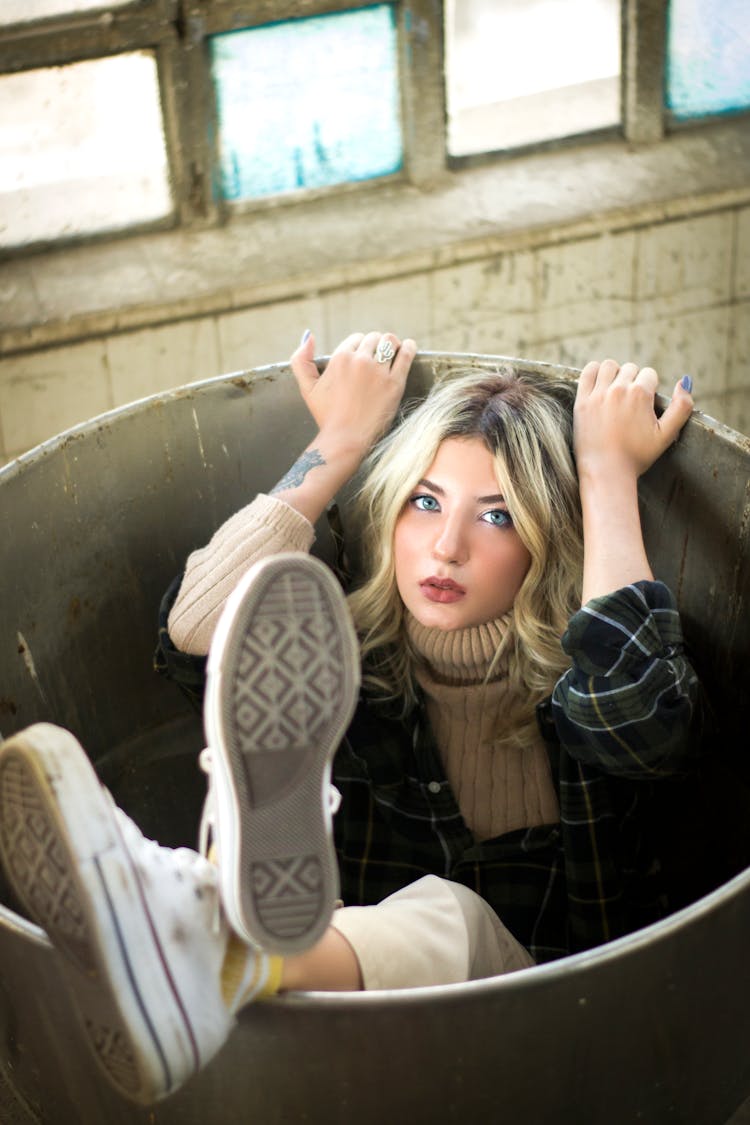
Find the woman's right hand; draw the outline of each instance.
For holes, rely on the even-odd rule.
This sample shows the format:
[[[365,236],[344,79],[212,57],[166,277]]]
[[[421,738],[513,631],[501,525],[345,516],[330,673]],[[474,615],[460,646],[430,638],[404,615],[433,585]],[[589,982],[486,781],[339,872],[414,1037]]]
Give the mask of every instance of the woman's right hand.
[[[319,373],[314,361],[315,341],[312,334],[307,335],[291,358],[291,365],[303,399],[319,429],[319,438],[327,449],[361,460],[388,427],[395,415],[403,394],[407,376],[416,352],[416,343],[410,339],[401,341],[393,333],[372,332],[351,334],[337,346],[323,372]],[[376,353],[380,342],[390,342],[394,355],[387,361],[378,360]]]

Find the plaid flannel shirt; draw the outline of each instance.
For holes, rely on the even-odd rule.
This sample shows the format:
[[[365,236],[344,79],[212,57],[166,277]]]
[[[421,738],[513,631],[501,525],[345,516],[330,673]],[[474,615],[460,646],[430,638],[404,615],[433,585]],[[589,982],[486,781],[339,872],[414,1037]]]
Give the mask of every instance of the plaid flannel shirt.
[[[573,663],[537,712],[559,798],[561,821],[478,842],[465,824],[444,771],[422,701],[404,720],[391,717],[384,708],[363,696],[334,762],[334,781],[343,796],[334,827],[343,901],[348,905],[371,904],[426,874],[436,874],[469,886],[482,896],[539,963],[596,945],[657,919],[668,910],[653,833],[654,796],[666,778],[688,772],[697,749],[690,727],[700,687],[684,653],[679,617],[670,590],[659,582],[640,582],[590,602],[574,615],[561,642]],[[162,604],[156,666],[181,684],[197,703],[201,697],[206,660],[177,652],[167,634],[166,619],[179,582],[174,583]]]

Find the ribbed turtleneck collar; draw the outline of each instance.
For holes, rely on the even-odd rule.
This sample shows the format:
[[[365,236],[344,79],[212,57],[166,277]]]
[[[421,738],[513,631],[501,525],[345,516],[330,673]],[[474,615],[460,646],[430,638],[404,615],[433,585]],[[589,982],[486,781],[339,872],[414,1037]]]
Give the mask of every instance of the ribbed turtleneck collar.
[[[507,634],[510,621],[510,614],[484,624],[449,631],[422,625],[407,611],[405,618],[406,633],[415,651],[427,665],[431,676],[439,683],[469,685],[483,682],[499,647]],[[502,676],[508,663],[504,657],[493,672],[493,678]]]

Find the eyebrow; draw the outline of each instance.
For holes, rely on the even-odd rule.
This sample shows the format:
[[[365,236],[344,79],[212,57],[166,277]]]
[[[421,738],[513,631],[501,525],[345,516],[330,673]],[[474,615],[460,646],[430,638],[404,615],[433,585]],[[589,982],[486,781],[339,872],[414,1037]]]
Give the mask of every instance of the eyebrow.
[[[418,486],[423,486],[441,496],[445,496],[445,490],[435,483],[423,477],[418,483]],[[492,494],[494,495],[481,496],[476,498],[477,502],[482,504],[487,503],[506,503],[504,496],[501,494]]]

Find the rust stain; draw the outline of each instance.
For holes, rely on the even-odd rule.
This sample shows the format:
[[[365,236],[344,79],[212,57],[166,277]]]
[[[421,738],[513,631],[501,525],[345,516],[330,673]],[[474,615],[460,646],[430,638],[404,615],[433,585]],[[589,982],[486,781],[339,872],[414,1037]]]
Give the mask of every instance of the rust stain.
[[[664,507],[664,513],[665,517],[670,510],[674,501],[680,494],[682,490],[682,482],[679,476],[675,476],[672,480]]]
[[[92,609],[91,601],[85,597],[82,601],[78,596],[74,596],[70,601],[68,608],[68,621],[71,625],[77,623],[80,618],[83,611]]]

